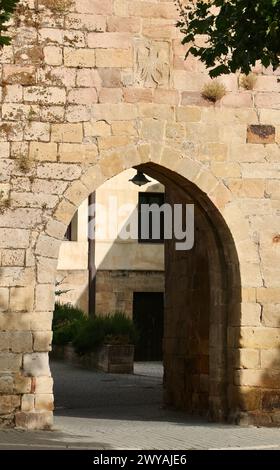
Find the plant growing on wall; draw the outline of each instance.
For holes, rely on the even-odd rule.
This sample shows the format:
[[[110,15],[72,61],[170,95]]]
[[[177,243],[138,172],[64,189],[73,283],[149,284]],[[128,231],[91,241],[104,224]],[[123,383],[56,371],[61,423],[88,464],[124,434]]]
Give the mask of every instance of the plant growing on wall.
[[[280,43],[279,39],[280,29],[280,0],[186,0],[174,0],[178,7],[180,18],[176,25],[184,35],[182,43],[190,46],[188,52],[199,58],[206,65],[211,77],[216,77],[222,74],[234,73],[238,70],[247,75],[258,60],[265,67],[272,66],[274,70],[280,65]],[[197,36],[201,36],[199,42]]]
[[[239,80],[239,83],[244,89],[249,90],[253,90],[256,84],[257,80],[257,76],[253,73],[249,73],[248,75],[242,75]]]
[[[214,103],[222,99],[226,94],[226,89],[224,85],[216,80],[213,80],[213,81],[206,84],[203,88],[202,93],[202,97]]]

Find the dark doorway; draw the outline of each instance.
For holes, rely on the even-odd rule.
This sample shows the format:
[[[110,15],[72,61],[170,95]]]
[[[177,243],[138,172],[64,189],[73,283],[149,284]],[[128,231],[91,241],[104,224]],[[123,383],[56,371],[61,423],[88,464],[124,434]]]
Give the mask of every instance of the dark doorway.
[[[162,361],[162,355],[163,328],[164,322],[164,294],[161,292],[134,292],[133,301],[133,319],[139,333],[139,338],[135,350],[135,361]]]

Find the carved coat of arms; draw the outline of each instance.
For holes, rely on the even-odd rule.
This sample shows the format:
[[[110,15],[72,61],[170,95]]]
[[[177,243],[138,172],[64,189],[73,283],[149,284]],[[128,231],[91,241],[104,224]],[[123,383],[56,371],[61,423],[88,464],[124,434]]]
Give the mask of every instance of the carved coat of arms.
[[[135,80],[138,85],[149,87],[168,86],[170,70],[169,60],[169,45],[165,42],[147,42],[141,42],[137,44],[135,58],[136,62],[135,67]]]

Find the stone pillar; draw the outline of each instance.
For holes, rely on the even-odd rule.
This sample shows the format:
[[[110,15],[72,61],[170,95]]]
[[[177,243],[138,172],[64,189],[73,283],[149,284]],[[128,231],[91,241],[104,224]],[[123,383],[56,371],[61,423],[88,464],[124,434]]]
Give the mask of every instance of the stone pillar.
[[[52,296],[53,286],[40,284],[35,287],[35,266],[18,266],[29,261],[28,250],[24,252],[24,257],[20,257],[21,249],[8,249],[2,252],[2,264],[11,264],[1,268],[0,286],[0,426],[15,426],[27,428],[41,428],[50,427],[52,423],[53,398],[52,391],[52,381],[48,359],[52,336],[51,328],[53,303],[50,303]],[[49,311],[43,311],[42,308],[48,308],[47,299],[49,296]]]

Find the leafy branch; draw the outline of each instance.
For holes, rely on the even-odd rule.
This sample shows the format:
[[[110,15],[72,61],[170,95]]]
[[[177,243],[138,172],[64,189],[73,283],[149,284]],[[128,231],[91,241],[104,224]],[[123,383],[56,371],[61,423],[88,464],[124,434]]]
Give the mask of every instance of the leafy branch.
[[[6,24],[10,19],[16,8],[18,3],[19,3],[19,0],[0,0],[0,47],[2,47],[5,45],[9,45],[11,41],[11,37],[2,34],[7,31],[7,28]]]
[[[180,16],[177,26],[184,35],[182,43],[190,45],[187,55],[190,53],[201,60],[209,71],[211,77],[216,77],[223,74],[233,73],[239,70],[247,75],[259,60],[264,67],[272,66],[274,70],[280,65],[280,0],[188,0],[187,4],[182,0],[175,0]]]

